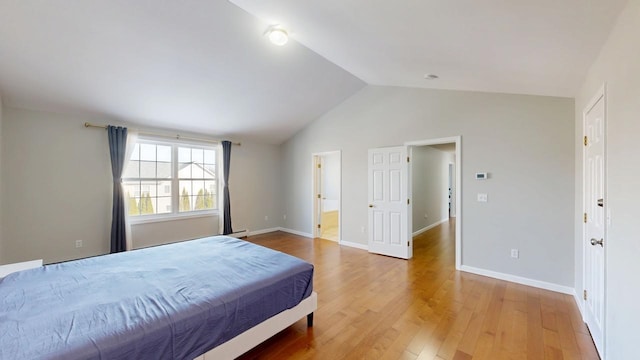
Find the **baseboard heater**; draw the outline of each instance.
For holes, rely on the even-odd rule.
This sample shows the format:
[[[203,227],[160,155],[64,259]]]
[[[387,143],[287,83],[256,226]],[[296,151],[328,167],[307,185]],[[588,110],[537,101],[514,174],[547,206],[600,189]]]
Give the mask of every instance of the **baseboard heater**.
[[[237,238],[247,238],[249,235],[249,230],[241,230],[237,231],[228,235],[229,236]]]

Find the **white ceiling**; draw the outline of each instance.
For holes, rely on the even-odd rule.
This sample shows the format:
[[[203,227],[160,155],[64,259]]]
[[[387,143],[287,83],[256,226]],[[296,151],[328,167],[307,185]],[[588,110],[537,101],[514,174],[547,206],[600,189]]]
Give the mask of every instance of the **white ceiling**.
[[[36,0],[0,0],[0,92],[6,105],[47,110],[87,112],[138,123],[142,125],[200,132],[242,140],[249,139],[272,143],[280,143],[364,86],[362,81],[293,40],[284,47],[274,46],[262,35],[268,25],[227,1],[87,0],[40,1]]]
[[[201,132],[223,137],[279,143],[368,84],[483,91],[573,97],[626,0],[415,0],[393,1],[371,0],[232,0],[238,7],[225,0],[56,0],[0,0],[0,92],[6,105],[47,110],[87,112],[146,125]],[[271,45],[262,34],[270,24],[279,23],[287,27],[294,39],[282,48]],[[422,77],[427,73],[439,74],[440,79],[428,81]]]
[[[627,0],[408,0],[399,1],[379,0],[333,0],[311,1],[287,0],[230,0],[264,21],[281,23],[287,26],[296,40],[370,84],[573,97],[602,46],[616,17]],[[424,74],[438,74],[439,80],[425,81]]]

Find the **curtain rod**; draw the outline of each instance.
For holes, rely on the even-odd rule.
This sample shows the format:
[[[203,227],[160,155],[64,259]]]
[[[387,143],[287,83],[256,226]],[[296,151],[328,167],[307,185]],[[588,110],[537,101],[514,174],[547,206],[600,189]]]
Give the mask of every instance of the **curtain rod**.
[[[179,134],[173,135],[175,136],[169,135],[142,131],[141,133],[144,135],[160,136],[164,137],[175,138],[178,140],[187,140],[207,142],[219,142],[219,140],[205,139],[202,138],[184,137]],[[107,129],[107,125],[95,125],[85,121],[84,126],[87,128],[96,128]],[[232,145],[241,146],[241,143],[235,143],[235,141]]]

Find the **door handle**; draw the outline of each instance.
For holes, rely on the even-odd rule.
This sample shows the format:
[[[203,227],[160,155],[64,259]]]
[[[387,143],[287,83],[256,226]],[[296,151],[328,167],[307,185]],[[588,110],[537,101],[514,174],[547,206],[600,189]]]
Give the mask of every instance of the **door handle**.
[[[374,208],[374,205],[370,204],[367,206],[370,208]]]
[[[593,237],[590,241],[591,245],[595,246],[596,245],[601,245],[599,246],[603,247],[603,239],[598,240],[594,238]]]
[[[602,197],[601,199],[597,199],[597,206],[602,207],[604,206]]]

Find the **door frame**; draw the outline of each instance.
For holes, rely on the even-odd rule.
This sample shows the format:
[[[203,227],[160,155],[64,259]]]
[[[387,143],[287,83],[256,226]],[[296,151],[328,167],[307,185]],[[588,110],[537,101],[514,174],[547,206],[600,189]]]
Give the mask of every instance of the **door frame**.
[[[453,137],[438,138],[414,141],[408,141],[403,144],[408,147],[409,154],[413,153],[411,148],[419,146],[436,145],[450,143],[455,143],[456,147],[455,160],[456,158],[455,171],[455,182],[456,186],[455,211],[456,218],[455,233],[455,266],[456,270],[460,270],[462,263],[463,256],[462,249],[462,206],[461,206],[463,194],[462,183],[462,136],[451,136]],[[407,178],[408,184],[409,197],[413,203],[412,192],[411,174]],[[412,173],[413,161],[410,161],[409,172]],[[412,226],[410,220],[411,216],[408,216],[408,226]],[[408,212],[411,214],[411,207]]]
[[[604,106],[603,117],[603,193],[604,205],[603,209],[605,219],[603,225],[603,234],[605,242],[603,249],[603,297],[602,336],[602,349],[596,348],[600,357],[604,359],[606,353],[607,343],[606,329],[607,307],[607,245],[609,222],[610,216],[608,204],[607,149],[607,105],[606,82],[597,91],[584,108],[582,116],[582,136],[585,136],[587,115],[601,98]],[[587,246],[592,246],[587,240],[586,222],[581,221],[581,226],[582,233],[580,237],[582,244],[580,248],[582,252],[582,286],[584,291],[586,283],[585,280],[587,272],[586,261]],[[586,178],[586,146],[582,146],[582,214],[580,214],[580,219],[586,212],[585,186]],[[582,318],[585,322],[586,301],[584,297],[578,296]]]
[[[332,151],[316,152],[311,154],[311,158],[312,170],[311,168],[312,180],[311,188],[312,194],[312,229],[311,233],[314,238],[319,237],[320,233],[317,228],[319,216],[316,204],[318,187],[316,174],[317,158],[327,155],[338,153],[339,169],[338,180],[339,184],[338,199],[338,236],[337,243],[342,244],[342,154],[341,150],[334,150]]]

